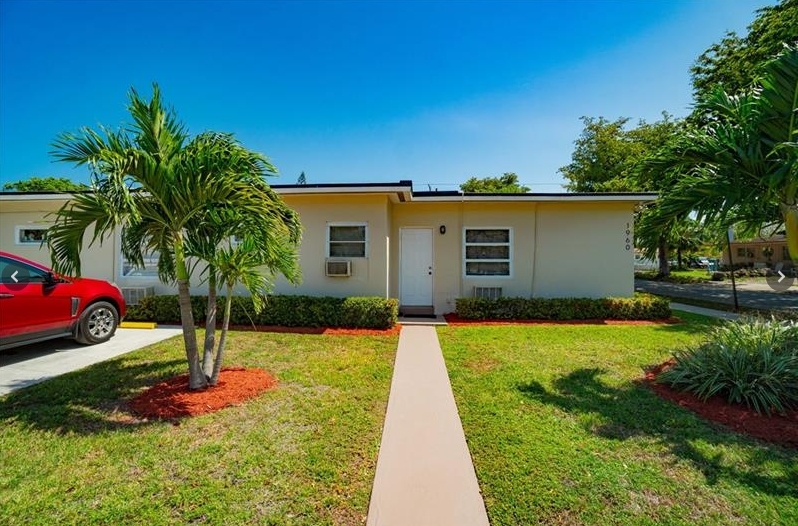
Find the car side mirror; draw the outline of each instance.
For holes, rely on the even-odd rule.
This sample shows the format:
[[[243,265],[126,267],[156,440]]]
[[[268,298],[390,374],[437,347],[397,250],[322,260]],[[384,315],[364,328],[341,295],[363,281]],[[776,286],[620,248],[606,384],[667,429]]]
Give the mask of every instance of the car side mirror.
[[[44,277],[44,284],[46,287],[50,287],[55,286],[58,282],[52,272],[47,272]]]

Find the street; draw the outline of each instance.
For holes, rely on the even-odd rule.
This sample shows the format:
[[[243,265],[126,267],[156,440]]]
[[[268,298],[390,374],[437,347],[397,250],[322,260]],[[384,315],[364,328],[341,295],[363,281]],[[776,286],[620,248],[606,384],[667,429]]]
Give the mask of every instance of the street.
[[[701,283],[697,284],[678,284],[666,282],[635,279],[635,290],[666,296],[694,299],[734,305],[731,281]],[[755,281],[744,281],[737,284],[738,302],[740,306],[758,309],[798,309],[798,285],[794,284],[787,290],[783,292],[777,292],[770,288],[765,282],[759,280]]]

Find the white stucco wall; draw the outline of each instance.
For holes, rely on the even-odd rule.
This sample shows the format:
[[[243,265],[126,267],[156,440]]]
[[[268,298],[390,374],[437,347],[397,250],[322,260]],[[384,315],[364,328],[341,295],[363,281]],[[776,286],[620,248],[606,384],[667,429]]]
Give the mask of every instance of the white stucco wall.
[[[302,294],[318,296],[375,296],[388,297],[388,253],[391,233],[388,196],[372,194],[354,196],[350,195],[318,194],[314,195],[284,195],[285,202],[299,213],[304,230],[300,250],[300,263],[302,270],[302,284],[297,288],[282,278],[277,279],[274,292],[284,294]],[[339,258],[351,260],[351,277],[329,277],[325,275],[325,264],[327,248],[327,226],[331,223],[364,223],[367,227],[367,257]]]
[[[48,226],[52,224],[52,218],[47,215],[55,212],[67,201],[59,199],[51,200],[0,201],[0,250],[21,256],[49,267],[51,263],[50,254],[48,249],[37,244],[20,244],[16,237],[18,227],[29,227]],[[116,251],[116,239],[107,239],[102,245],[96,244],[91,247],[87,246],[91,239],[90,235],[84,235],[84,247],[81,253],[82,274],[85,276],[114,281],[114,275],[118,265],[114,255]]]
[[[633,206],[629,203],[540,203],[537,210],[537,227],[535,231],[537,246],[534,264],[536,271],[534,277],[532,295],[536,297],[589,297],[630,296],[634,294],[633,271]]]

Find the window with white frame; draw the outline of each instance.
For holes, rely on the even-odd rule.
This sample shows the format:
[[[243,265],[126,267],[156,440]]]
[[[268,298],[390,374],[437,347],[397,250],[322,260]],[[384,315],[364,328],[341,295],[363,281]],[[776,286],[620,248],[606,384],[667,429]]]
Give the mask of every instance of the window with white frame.
[[[510,228],[464,228],[464,276],[469,277],[511,277],[512,237],[512,232]]]
[[[48,228],[48,226],[34,225],[15,226],[15,244],[20,245],[39,245],[46,240],[46,235]]]
[[[140,267],[134,265],[126,259],[124,255],[122,255],[121,273],[122,277],[137,277],[158,278],[158,262],[160,253],[156,251],[143,255],[144,268]]]
[[[359,257],[366,257],[368,250],[367,223],[328,223],[327,228],[327,257],[338,257],[342,258]]]

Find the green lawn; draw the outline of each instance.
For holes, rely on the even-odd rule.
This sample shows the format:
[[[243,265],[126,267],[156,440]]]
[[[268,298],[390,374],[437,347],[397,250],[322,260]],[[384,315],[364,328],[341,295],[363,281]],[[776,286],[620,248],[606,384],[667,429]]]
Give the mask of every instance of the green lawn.
[[[649,326],[522,326],[438,328],[440,339],[469,446],[492,525],[545,524],[798,524],[798,453],[733,434],[704,422],[693,414],[659,398],[637,382],[646,366],[664,361],[673,349],[695,341],[705,329],[706,319],[679,313],[689,324]]]
[[[397,339],[274,334],[231,333],[226,364],[263,367],[279,377],[280,387],[242,405],[176,423],[135,421],[125,411],[123,402],[150,385],[186,370],[181,340],[175,339],[46,382],[0,398],[0,524],[142,524],[361,524],[365,520],[387,400]]]

